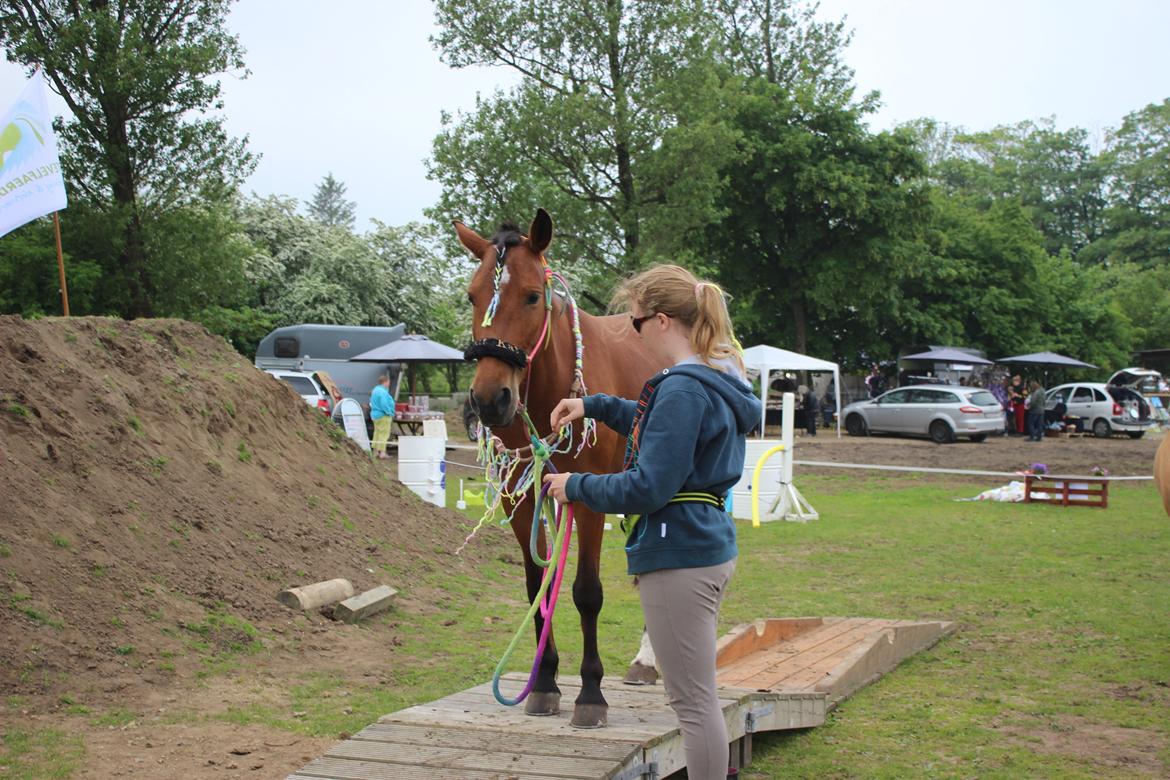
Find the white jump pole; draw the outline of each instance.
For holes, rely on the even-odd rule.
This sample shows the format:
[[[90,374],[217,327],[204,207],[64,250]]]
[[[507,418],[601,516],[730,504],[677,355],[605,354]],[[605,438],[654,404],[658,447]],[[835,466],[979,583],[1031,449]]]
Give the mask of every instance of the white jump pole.
[[[778,454],[782,457],[781,488],[775,502],[767,514],[767,518],[777,518],[792,521],[805,522],[819,518],[819,513],[807,502],[793,483],[794,447],[794,420],[795,396],[791,393],[784,393],[783,398],[782,427],[782,443],[785,449]]]

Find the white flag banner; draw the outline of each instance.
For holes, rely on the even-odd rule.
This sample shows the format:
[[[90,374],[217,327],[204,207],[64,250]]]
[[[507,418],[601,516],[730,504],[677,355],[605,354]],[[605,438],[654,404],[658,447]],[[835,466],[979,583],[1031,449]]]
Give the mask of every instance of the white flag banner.
[[[45,95],[45,87],[39,67],[14,104],[0,118],[0,237],[34,219],[65,208],[67,201],[52,122]]]

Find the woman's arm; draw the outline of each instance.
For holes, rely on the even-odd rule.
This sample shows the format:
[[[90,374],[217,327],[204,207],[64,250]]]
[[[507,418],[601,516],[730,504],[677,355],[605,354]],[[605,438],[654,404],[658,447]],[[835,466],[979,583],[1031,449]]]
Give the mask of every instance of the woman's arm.
[[[587,396],[583,399],[585,416],[598,420],[622,436],[628,436],[637,406],[636,402],[619,397],[599,393]]]
[[[664,392],[657,398],[641,434],[637,465],[633,469],[619,473],[602,475],[578,473],[570,475],[565,487],[568,499],[582,501],[592,509],[603,512],[646,513],[660,509],[677,493],[693,470],[695,452],[701,421],[710,408],[710,402],[704,394],[687,389]],[[633,402],[622,401],[632,407],[636,406]]]

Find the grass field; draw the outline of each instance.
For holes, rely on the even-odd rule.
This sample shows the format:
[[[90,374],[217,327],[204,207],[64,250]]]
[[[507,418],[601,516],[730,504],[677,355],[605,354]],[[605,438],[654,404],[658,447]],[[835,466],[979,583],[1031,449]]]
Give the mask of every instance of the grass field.
[[[1166,776],[1170,768],[1170,628],[1165,606],[1170,602],[1170,532],[1153,486],[1114,486],[1109,510],[954,502],[953,498],[978,492],[978,487],[921,482],[911,477],[865,480],[843,477],[804,477],[801,487],[821,513],[822,520],[808,524],[775,523],[757,529],[741,526],[739,568],[722,613],[722,628],[764,616],[836,615],[959,620],[960,632],[846,702],[823,727],[799,734],[766,736],[758,741],[749,777],[1103,777]],[[615,534],[607,539],[604,562],[606,606],[601,619],[606,668],[619,675],[635,649],[641,623],[638,601],[624,574],[624,554]],[[579,664],[579,638],[570,609],[560,614],[557,630],[564,669]]]
[[[822,514],[811,524],[771,523],[757,530],[741,524],[739,568],[722,612],[721,629],[766,616],[862,616],[956,620],[960,631],[847,700],[823,726],[801,733],[758,735],[748,778],[824,778],[987,777],[1098,778],[1166,777],[1170,772],[1170,566],[1170,530],[1153,486],[1114,485],[1108,510],[953,502],[981,488],[904,478],[803,477],[800,488]],[[326,736],[355,731],[388,712],[486,681],[525,607],[517,550],[470,579],[439,574],[405,588],[428,596],[429,610],[398,611],[377,620],[396,623],[400,643],[387,657],[385,686],[372,679],[360,684],[327,672],[304,677],[277,699],[258,693],[255,703],[202,717],[277,726],[290,731]],[[603,566],[606,604],[599,623],[606,673],[621,675],[637,647],[642,621],[636,593],[624,573],[624,554],[617,534],[607,535]],[[555,622],[563,670],[574,673],[580,661],[580,637],[570,599],[565,599]],[[21,749],[36,753],[35,745],[0,745],[0,771],[21,766]],[[532,646],[524,642],[512,668],[526,671]],[[342,689],[351,712],[342,713],[335,698]],[[494,524],[484,534],[511,533]]]

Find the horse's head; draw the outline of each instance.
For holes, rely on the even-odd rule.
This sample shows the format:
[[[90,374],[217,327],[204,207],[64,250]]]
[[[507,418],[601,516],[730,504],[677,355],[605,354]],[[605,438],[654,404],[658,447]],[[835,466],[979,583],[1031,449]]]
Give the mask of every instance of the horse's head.
[[[490,427],[507,426],[514,420],[520,391],[520,380],[527,364],[527,356],[537,347],[545,322],[545,264],[542,256],[552,239],[552,219],[545,210],[539,208],[526,237],[521,235],[517,226],[505,224],[490,238],[484,238],[460,222],[453,223],[459,239],[480,263],[467,291],[472,310],[472,345],[468,356],[479,359],[470,393],[471,403],[483,423]]]

